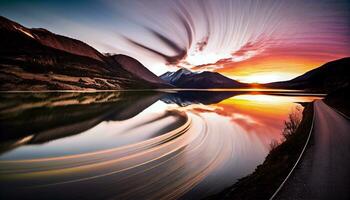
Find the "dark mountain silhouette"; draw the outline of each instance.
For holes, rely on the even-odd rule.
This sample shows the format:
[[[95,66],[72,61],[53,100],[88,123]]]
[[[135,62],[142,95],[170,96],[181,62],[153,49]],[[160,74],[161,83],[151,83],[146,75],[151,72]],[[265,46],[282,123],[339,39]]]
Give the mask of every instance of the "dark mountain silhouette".
[[[291,80],[287,81],[277,82],[266,84],[263,86],[271,88],[296,89],[300,89],[312,91],[330,92],[343,88],[350,86],[350,57],[337,60],[329,62],[317,68],[307,72],[306,73]]]
[[[117,54],[119,55],[110,55],[107,57],[117,62],[126,70],[132,74],[143,79],[144,80],[152,83],[159,84],[165,87],[173,87],[163,80],[154,74],[140,63],[140,62],[133,58],[125,55]]]
[[[203,88],[201,89],[208,88],[239,88],[248,87],[248,85],[231,79],[224,76],[216,72],[211,72],[207,71],[201,72],[191,72],[190,70],[183,68],[182,68],[175,72],[167,72],[159,77],[168,83],[173,85],[179,88]]]
[[[164,87],[164,82],[160,79],[158,79],[140,63],[132,58],[128,57],[127,61],[124,59],[114,59],[104,55],[88,45],[80,41],[70,38],[52,33],[44,29],[29,29],[17,23],[0,16],[0,36],[1,42],[0,53],[0,90],[49,90],[54,89],[75,90],[98,89],[130,89],[153,88]],[[146,78],[139,77],[140,72],[144,72]],[[151,82],[148,81],[149,77],[153,77]],[[131,63],[132,66],[125,66]],[[133,70],[137,72],[130,72]]]

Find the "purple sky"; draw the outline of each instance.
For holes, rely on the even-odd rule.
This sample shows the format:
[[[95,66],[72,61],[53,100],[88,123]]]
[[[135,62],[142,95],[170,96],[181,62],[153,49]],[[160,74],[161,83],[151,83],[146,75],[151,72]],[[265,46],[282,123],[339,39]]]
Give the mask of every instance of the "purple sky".
[[[218,71],[233,78],[249,82],[260,82],[290,79],[325,62],[350,55],[350,4],[346,1],[286,1],[266,0],[262,1],[200,0],[142,0],[134,1],[130,0],[114,1],[110,0],[100,1],[42,1],[38,0],[30,1],[1,1],[0,11],[2,15],[29,27],[43,27],[53,32],[75,38],[83,41],[103,52],[127,54],[137,59],[158,75],[168,70],[175,70],[179,67],[184,67],[200,70],[209,70]]]

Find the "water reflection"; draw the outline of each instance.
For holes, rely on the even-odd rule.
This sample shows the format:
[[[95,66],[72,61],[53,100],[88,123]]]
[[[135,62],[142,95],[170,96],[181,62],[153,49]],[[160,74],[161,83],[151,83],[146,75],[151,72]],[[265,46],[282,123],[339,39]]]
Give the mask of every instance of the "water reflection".
[[[3,198],[59,199],[101,198],[130,199],[172,199],[181,198],[185,199],[202,198],[217,192],[232,184],[238,179],[252,172],[258,164],[262,163],[268,152],[271,141],[280,140],[284,121],[297,102],[307,102],[319,97],[305,96],[284,96],[268,94],[244,93],[240,91],[198,91],[194,92],[186,91],[176,92],[163,92],[64,93],[12,94],[2,94],[0,109],[1,144],[0,169],[0,187]]]
[[[35,144],[43,143],[52,140],[77,134],[93,127],[103,121],[120,120],[128,119],[136,115],[159,99],[159,93],[141,93],[143,94],[112,92],[114,93],[37,93],[33,94],[29,93],[19,93],[1,94],[0,112],[1,144],[1,151],[24,143]],[[142,99],[138,97],[142,94]]]

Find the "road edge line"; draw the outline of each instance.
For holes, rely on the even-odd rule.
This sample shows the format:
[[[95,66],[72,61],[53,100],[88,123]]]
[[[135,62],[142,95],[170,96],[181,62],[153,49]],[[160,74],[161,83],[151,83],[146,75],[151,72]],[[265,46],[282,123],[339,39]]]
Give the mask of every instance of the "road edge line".
[[[314,127],[315,115],[315,102],[313,102],[313,117],[312,122],[309,133],[308,137],[302,150],[296,162],[289,173],[288,174],[284,180],[277,189],[274,193],[269,199],[269,200],[273,200],[282,188],[289,178],[294,171],[296,167],[299,163],[305,151],[311,137],[312,132]]]

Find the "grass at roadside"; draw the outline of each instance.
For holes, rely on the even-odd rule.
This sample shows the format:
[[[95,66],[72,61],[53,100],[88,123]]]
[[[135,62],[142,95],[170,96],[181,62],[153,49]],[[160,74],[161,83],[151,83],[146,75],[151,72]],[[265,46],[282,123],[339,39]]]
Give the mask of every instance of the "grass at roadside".
[[[311,126],[313,118],[313,103],[307,103],[303,111],[303,117],[297,129],[293,131],[293,133],[289,134],[285,141],[278,146],[274,146],[266,158],[263,164],[259,165],[253,173],[241,179],[231,187],[214,196],[209,197],[208,199],[269,199],[273,194],[288,174],[298,158],[306,142]]]

